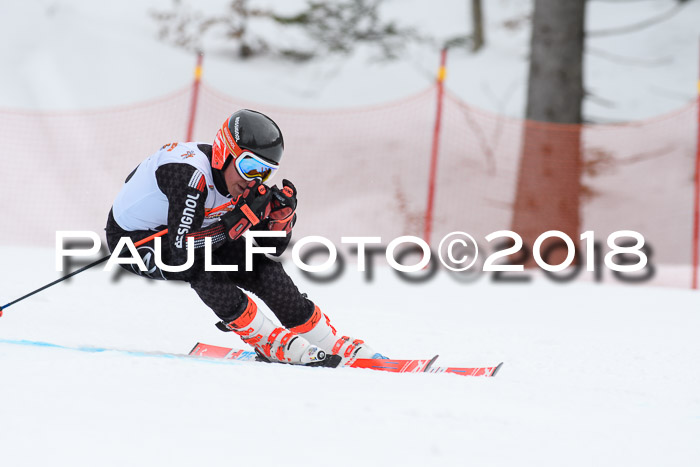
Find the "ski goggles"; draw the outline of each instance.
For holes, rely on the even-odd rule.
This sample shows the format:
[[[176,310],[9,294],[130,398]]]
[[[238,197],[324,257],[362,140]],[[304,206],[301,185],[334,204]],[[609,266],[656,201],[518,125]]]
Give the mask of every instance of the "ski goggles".
[[[260,178],[262,182],[269,180],[274,174],[279,167],[277,164],[271,163],[251,152],[240,147],[234,140],[228,129],[226,124],[217,132],[213,146],[212,163],[213,167],[220,170],[224,170],[232,160],[240,176],[246,180],[252,180],[256,178]]]
[[[248,151],[245,151],[235,158],[234,163],[239,175],[246,180],[253,180],[259,177],[263,183],[271,178],[276,172],[279,166],[266,161],[253,153]]]

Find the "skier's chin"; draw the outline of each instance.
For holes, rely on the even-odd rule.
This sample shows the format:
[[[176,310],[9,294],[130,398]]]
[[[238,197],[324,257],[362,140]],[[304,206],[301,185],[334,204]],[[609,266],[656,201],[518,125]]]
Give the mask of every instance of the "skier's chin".
[[[236,197],[243,193],[243,192],[247,186],[247,182],[238,182],[229,186],[229,192],[234,199]]]

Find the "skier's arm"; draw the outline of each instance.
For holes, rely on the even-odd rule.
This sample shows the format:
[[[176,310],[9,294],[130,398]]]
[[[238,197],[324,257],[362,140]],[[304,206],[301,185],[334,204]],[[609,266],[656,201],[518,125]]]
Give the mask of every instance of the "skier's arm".
[[[204,175],[197,169],[189,164],[179,163],[164,164],[156,170],[156,178],[159,189],[166,195],[169,204],[167,221],[168,233],[165,239],[171,254],[170,266],[178,266],[184,264],[187,259],[187,235],[197,232],[203,223],[205,212],[205,202],[207,195]]]

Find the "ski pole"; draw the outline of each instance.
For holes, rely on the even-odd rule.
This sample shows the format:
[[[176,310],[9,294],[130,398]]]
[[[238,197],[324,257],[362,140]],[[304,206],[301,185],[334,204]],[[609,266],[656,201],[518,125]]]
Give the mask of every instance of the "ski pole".
[[[31,296],[80,273],[104,262],[108,260],[111,255],[108,255],[95,261],[63,277],[41,287],[0,307],[0,318],[3,314],[3,310],[14,304]],[[135,243],[134,247],[138,248],[140,246],[156,238],[167,234],[168,229],[164,229],[151,235]],[[205,214],[216,212],[224,209],[227,207],[235,204],[238,198],[237,198],[209,210],[205,210]]]
[[[50,287],[82,272],[104,262],[109,259],[111,255],[108,255],[97,260],[92,263],[81,268],[63,277],[41,287],[7,304],[0,307],[0,318],[2,315],[2,311],[8,307],[37,293]],[[158,237],[166,234],[168,230],[164,229],[134,244],[135,247],[141,246],[156,237]]]

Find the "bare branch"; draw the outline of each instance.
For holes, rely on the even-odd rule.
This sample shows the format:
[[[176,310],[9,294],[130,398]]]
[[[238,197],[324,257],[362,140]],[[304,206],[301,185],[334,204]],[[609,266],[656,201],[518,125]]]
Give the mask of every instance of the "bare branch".
[[[641,30],[667,20],[675,15],[685,6],[685,2],[677,4],[672,8],[664,13],[655,17],[630,25],[617,28],[586,32],[587,37],[604,37],[632,33]]]
[[[270,52],[291,60],[307,60],[318,55],[351,53],[358,45],[365,44],[379,52],[381,59],[394,59],[410,42],[427,41],[416,33],[414,29],[399,26],[395,22],[383,20],[379,14],[379,8],[383,0],[341,0],[334,2],[324,2],[317,0],[308,0],[304,9],[293,14],[281,15],[271,10],[250,7],[250,0],[232,0],[226,14],[213,17],[207,17],[178,0],[173,0],[173,9],[169,11],[153,12],[152,17],[160,24],[159,35],[162,39],[191,50],[202,48],[203,37],[217,34],[238,46],[238,55],[243,58]],[[275,38],[258,34],[247,26],[251,18],[268,19],[281,27],[296,28],[310,39],[304,46],[297,45],[295,49],[280,41],[274,43]]]
[[[588,54],[613,61],[619,63],[634,66],[655,67],[667,65],[673,62],[673,58],[669,56],[659,58],[651,59],[628,57],[621,55],[612,53],[600,48],[592,47],[588,46],[585,51]]]

